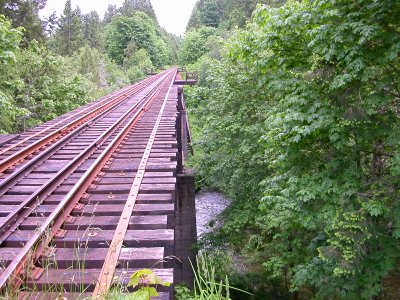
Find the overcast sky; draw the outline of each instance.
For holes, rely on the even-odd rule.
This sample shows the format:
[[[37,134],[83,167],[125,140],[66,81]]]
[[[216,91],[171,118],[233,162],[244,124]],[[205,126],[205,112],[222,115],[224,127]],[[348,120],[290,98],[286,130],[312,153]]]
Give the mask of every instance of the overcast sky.
[[[150,0],[156,12],[158,20],[161,26],[167,29],[167,31],[178,35],[183,35],[193,8],[197,0]],[[96,10],[102,18],[109,4],[113,4],[120,8],[124,0],[72,0],[72,5],[74,9],[78,4],[83,14],[95,10]],[[41,11],[41,15],[46,17],[50,15],[55,11],[59,14],[61,14],[64,8],[66,0],[47,0],[46,8]]]

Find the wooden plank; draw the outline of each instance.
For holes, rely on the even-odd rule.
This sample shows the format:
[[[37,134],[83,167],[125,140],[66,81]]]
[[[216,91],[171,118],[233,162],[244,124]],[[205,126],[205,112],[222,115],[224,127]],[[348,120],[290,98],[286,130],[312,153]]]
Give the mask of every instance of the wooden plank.
[[[55,248],[50,256],[42,258],[39,265],[44,268],[52,267],[55,260],[57,263],[57,268],[69,269],[70,268],[101,268],[104,262],[108,249],[104,248]],[[145,248],[123,248],[119,258],[119,268],[150,268],[156,265],[159,269],[163,267],[164,249],[163,247],[149,247]]]
[[[69,230],[75,231],[80,230],[85,230],[90,227],[93,228],[99,228],[105,230],[111,230],[115,229],[119,216],[77,216],[73,223],[64,223],[64,229]],[[167,229],[168,225],[168,217],[165,215],[157,216],[153,216],[150,215],[146,216],[135,216],[131,217],[128,229],[132,230],[135,229]],[[37,228],[44,221],[45,217],[34,217],[27,220],[23,222],[21,226],[21,230],[33,230]]]
[[[170,229],[159,229],[155,230],[128,230],[125,236],[123,243],[125,247],[148,247],[171,246],[174,244],[174,230]],[[54,241],[55,245],[59,247],[72,247],[77,244],[77,240],[80,240],[83,245],[87,245],[89,247],[109,247],[111,241],[114,235],[114,231],[110,230],[99,230],[97,235],[93,237],[88,236],[88,232],[84,231],[68,231],[65,237]]]
[[[87,204],[81,209],[77,209],[72,212],[73,216],[114,216],[120,216],[122,210],[124,206],[123,204]],[[155,215],[170,214],[174,212],[174,204],[138,204],[134,206],[133,215]],[[41,205],[36,209],[35,214],[41,216],[49,216],[56,207],[56,205]],[[0,208],[0,216],[5,216],[11,211],[13,206],[9,206],[8,211],[1,211],[1,205]]]

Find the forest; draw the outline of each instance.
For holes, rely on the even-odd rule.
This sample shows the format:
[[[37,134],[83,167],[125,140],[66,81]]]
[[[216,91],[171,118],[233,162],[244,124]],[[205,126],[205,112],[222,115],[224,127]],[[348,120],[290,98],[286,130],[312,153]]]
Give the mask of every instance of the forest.
[[[232,202],[220,217],[221,226],[201,239],[197,248],[204,250],[215,269],[215,280],[229,279],[230,286],[250,292],[253,296],[232,290],[231,299],[395,299],[400,297],[400,0],[287,0],[199,0],[195,6],[182,40],[160,28],[150,0],[125,0],[121,7],[110,5],[103,19],[95,12],[84,14],[68,0],[60,17],[53,15],[43,22],[38,13],[46,4],[46,0],[0,0],[0,133],[18,133],[145,77],[146,70],[179,64],[199,73],[198,86],[185,89],[194,143],[194,155],[189,162],[196,175],[198,189],[215,189],[228,196]],[[188,289],[180,288],[178,299],[198,299]],[[212,299],[230,299],[226,294]]]
[[[222,279],[228,274],[231,285],[252,292],[255,299],[400,299],[400,203],[399,199],[400,149],[400,1],[347,0],[265,1],[264,5],[256,5],[261,1],[200,0],[194,9],[180,52],[180,60],[189,65],[188,69],[200,71],[198,86],[186,91],[196,152],[192,164],[196,171],[198,187],[218,189],[233,200],[221,218],[223,225],[201,241],[215,265],[217,274]],[[250,299],[247,294],[240,299]]]

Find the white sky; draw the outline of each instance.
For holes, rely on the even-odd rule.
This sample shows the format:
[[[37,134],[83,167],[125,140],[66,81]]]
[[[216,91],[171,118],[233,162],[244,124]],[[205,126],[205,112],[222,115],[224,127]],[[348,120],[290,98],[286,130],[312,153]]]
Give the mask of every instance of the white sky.
[[[169,32],[179,35],[183,35],[193,8],[197,0],[150,0],[156,12],[159,23],[163,27]],[[97,11],[102,18],[109,4],[113,4],[120,8],[124,0],[72,0],[73,9],[78,5],[83,13],[87,13],[93,10]],[[51,15],[55,10],[59,16],[64,8],[66,0],[47,0],[47,6],[41,11],[41,15],[46,17]]]

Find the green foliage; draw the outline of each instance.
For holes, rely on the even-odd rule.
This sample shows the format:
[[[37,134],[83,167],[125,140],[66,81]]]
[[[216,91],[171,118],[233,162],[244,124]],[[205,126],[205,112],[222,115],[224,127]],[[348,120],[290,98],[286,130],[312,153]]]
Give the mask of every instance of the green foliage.
[[[11,27],[11,23],[2,15],[0,15],[0,66],[15,61],[15,52],[19,45],[21,41],[22,35],[22,28],[14,29]]]
[[[78,50],[70,57],[66,59],[70,70],[74,70],[94,84],[94,86],[91,91],[93,98],[99,97],[116,89],[128,85],[130,81],[122,68],[110,60],[106,54],[102,53],[97,49],[92,48],[87,45]]]
[[[18,46],[21,41],[22,37],[21,29],[13,29],[10,22],[5,19],[4,16],[0,15],[0,69],[4,72],[3,70],[8,68],[15,63],[16,55],[15,53],[18,51]],[[0,83],[0,125],[1,123],[0,132],[2,134],[12,132],[14,123],[17,117],[26,114],[26,111],[17,107],[13,101],[8,89],[14,82],[12,81],[2,81]],[[0,74],[0,79],[5,75]]]
[[[26,49],[21,49],[16,52],[16,62],[3,68],[3,72],[0,76],[0,80],[4,85],[4,89],[8,95],[12,95],[12,103],[19,109],[29,113],[15,120],[13,126],[12,131],[17,132],[23,131],[36,125],[54,118],[84,104],[89,100],[87,94],[90,89],[90,83],[68,69],[63,58],[52,54],[47,49],[34,42]]]
[[[102,23],[97,13],[93,11],[83,16],[79,7],[73,8],[70,0],[66,1],[63,13],[58,21],[54,13],[44,22],[40,21],[38,11],[45,6],[47,0],[6,0],[0,1],[0,14],[5,13],[16,27],[22,25],[27,28],[12,29],[10,22],[0,15],[0,101],[1,105],[0,118],[2,124],[1,132],[19,132],[64,113],[87,102],[89,98],[94,99],[128,84],[144,78],[146,68],[160,67],[176,60],[177,46],[179,42],[176,37],[160,29],[150,0],[126,0],[122,7],[110,6]],[[23,43],[25,50],[17,49],[22,39],[22,31],[25,32]],[[40,42],[31,41],[35,38]],[[106,47],[108,56],[104,53]],[[172,44],[173,52],[169,49]],[[44,33],[45,29],[48,39]]]
[[[231,29],[235,28],[235,26],[242,28],[245,26],[247,20],[249,20],[258,3],[278,3],[282,1],[254,0],[199,0],[196,4],[193,10],[187,26],[187,31],[205,26],[218,28]]]
[[[18,117],[22,117],[26,115],[28,111],[17,107],[13,102],[9,96],[2,91],[0,89],[0,123],[1,125],[0,130],[0,134],[5,134],[12,133],[14,130],[14,125],[15,121]]]
[[[150,0],[125,0],[119,10],[122,16],[131,16],[140,11],[144,13],[151,18],[154,22],[154,23],[158,25],[157,18],[155,12],[153,8]]]
[[[93,11],[83,16],[82,24],[83,28],[83,36],[84,40],[90,47],[98,49],[102,49],[104,45],[104,43],[102,33],[101,21],[99,16],[97,12]]]
[[[116,5],[109,4],[105,13],[103,20],[103,24],[105,25],[111,22],[112,19],[118,14],[117,7]]]
[[[149,53],[144,49],[136,50],[135,46],[133,45],[127,47],[125,52],[124,67],[127,70],[129,79],[132,83],[142,79],[146,76],[146,69],[152,69],[153,67],[150,57]],[[130,55],[128,51],[133,51]]]
[[[144,70],[147,68],[152,68],[152,64],[150,56],[148,52],[144,49],[140,49],[138,50],[135,45],[136,44],[131,43],[130,44],[125,50],[125,56],[123,66],[128,69],[131,67],[135,66],[142,70]]]
[[[194,291],[192,292],[188,289],[183,286],[178,287],[176,290],[176,300],[230,300],[230,287],[228,277],[226,277],[224,281],[217,282],[216,277],[215,271],[215,267],[211,265],[206,255],[201,253],[197,258],[196,263],[196,268],[192,267],[195,273]]]
[[[218,27],[220,20],[222,11],[220,6],[217,1],[213,0],[199,0],[196,4],[188,23],[187,30],[189,31],[190,29],[199,28],[204,26],[209,27]]]
[[[161,30],[161,35],[164,41],[168,48],[169,53],[168,62],[171,64],[177,64],[178,60],[178,54],[181,46],[182,40],[180,37],[175,35],[168,32],[163,28]]]
[[[130,279],[127,285],[118,284],[118,285],[113,287],[110,291],[108,291],[104,298],[110,300],[150,300],[154,297],[160,296],[157,290],[160,286],[170,287],[171,283],[162,281],[152,270],[148,269],[142,269],[133,273],[130,277]],[[134,292],[130,292],[127,288],[136,290]]]
[[[160,285],[170,287],[170,283],[162,281],[159,277],[155,275],[153,271],[149,269],[141,269],[143,270],[136,271],[130,278],[128,285],[128,287],[138,288],[138,290],[130,294],[126,299],[139,300],[149,300],[153,297],[159,296],[157,290],[154,286]]]
[[[286,292],[303,294],[304,298],[329,299],[369,299],[380,296],[383,280],[398,266],[399,252],[400,202],[398,174],[399,166],[400,115],[397,103],[400,96],[400,45],[399,24],[400,4],[396,1],[319,1],[291,1],[278,8],[260,6],[247,30],[239,31],[226,43],[221,62],[209,58],[203,62],[202,86],[191,91],[188,100],[202,133],[195,146],[200,149],[196,164],[202,175],[212,184],[230,195],[234,201],[225,218],[225,225],[219,232],[234,245],[262,264],[266,273]]]
[[[247,297],[252,294],[239,289],[231,287],[228,277],[225,275],[223,280],[218,280],[218,275],[216,274],[222,271],[217,268],[222,266],[218,264],[218,260],[212,259],[203,251],[197,256],[196,263],[196,267],[192,266],[195,275],[194,290],[192,291],[183,285],[179,285],[175,287],[175,295],[177,300],[230,300],[230,290],[235,290],[243,294],[246,294]]]
[[[44,24],[41,20],[39,16],[39,10],[45,7],[47,0],[0,0],[0,15],[4,15],[11,20],[13,27],[25,27],[24,45],[27,45],[29,41],[36,40],[43,41],[45,36],[44,31]]]
[[[124,70],[118,65],[107,57],[105,57],[106,79],[106,80],[112,88],[112,90],[115,90],[116,88],[125,86],[129,84],[130,80],[128,75],[125,70]]]
[[[82,16],[79,8],[72,10],[71,0],[67,0],[65,6],[64,10],[62,14],[58,23],[58,28],[54,37],[54,42],[57,45],[54,45],[56,52],[62,55],[70,55],[77,50],[83,46],[83,39],[84,39],[82,23]]]
[[[190,64],[194,63],[203,55],[207,53],[211,49],[207,43],[207,39],[211,36],[216,34],[216,29],[209,27],[203,27],[198,29],[194,29],[186,33],[186,34],[183,40],[182,45],[179,56],[180,56],[180,64]]]
[[[137,12],[129,17],[121,16],[115,17],[106,28],[106,49],[109,56],[119,64],[122,64],[124,60],[124,53],[130,43],[133,42],[138,49],[145,49],[150,55],[153,64],[158,67],[164,65],[168,59],[168,49],[163,39],[158,35],[156,27],[152,19],[142,12]]]
[[[72,69],[76,70],[76,72],[86,77],[95,84],[99,87],[107,85],[106,79],[105,77],[106,71],[104,70],[105,66],[105,60],[104,56],[96,49],[91,48],[88,46],[86,46],[73,53],[71,57],[68,61]]]

